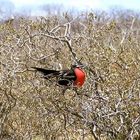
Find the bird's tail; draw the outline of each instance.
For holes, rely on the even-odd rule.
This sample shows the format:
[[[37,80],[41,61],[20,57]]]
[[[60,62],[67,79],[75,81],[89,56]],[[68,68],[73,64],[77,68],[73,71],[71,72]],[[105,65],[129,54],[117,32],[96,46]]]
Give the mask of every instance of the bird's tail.
[[[60,71],[52,70],[45,69],[36,67],[31,67],[37,71],[41,72],[44,76],[44,78],[48,78],[58,76],[60,73]]]

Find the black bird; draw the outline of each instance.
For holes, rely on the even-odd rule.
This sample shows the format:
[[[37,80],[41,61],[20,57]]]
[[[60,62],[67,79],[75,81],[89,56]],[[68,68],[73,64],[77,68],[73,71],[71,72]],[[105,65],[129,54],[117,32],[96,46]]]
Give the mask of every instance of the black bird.
[[[52,70],[41,68],[35,67],[31,67],[38,71],[42,73],[43,74],[43,78],[47,79],[54,78],[54,76],[57,80],[57,83],[60,85],[64,86],[68,86],[73,85],[75,87],[80,87],[84,84],[85,78],[85,72],[80,68],[83,66],[77,65],[72,65],[71,69],[63,70]]]

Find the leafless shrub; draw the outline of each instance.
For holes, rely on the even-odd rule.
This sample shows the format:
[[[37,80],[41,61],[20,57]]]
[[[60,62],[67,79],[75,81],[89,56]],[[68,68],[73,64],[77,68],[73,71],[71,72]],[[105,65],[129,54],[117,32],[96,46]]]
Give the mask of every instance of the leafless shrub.
[[[1,70],[0,77],[0,82],[1,86],[0,91],[0,139],[11,139],[16,140],[23,139],[27,140],[42,139],[93,139],[97,140],[104,139],[125,139],[129,140],[134,139],[139,139],[140,135],[140,91],[139,52],[140,52],[139,45],[140,35],[138,30],[140,21],[137,17],[129,18],[126,22],[120,15],[120,19],[104,20],[104,24],[99,21],[95,21],[91,12],[80,18],[73,18],[68,21],[65,17],[61,18],[56,16],[48,17],[41,17],[35,20],[24,19],[20,18],[12,21],[12,24],[1,24],[0,27],[1,32],[0,37]],[[59,69],[68,67],[75,62],[79,63],[80,58],[83,64],[84,62],[87,66],[85,70],[87,74],[86,82],[83,88],[79,89],[75,92],[72,88],[66,91],[64,95],[62,93],[62,88],[57,86],[53,81],[48,81],[41,78],[39,74],[35,73],[31,68],[33,66],[43,67],[55,69]],[[126,29],[124,26],[128,24]]]

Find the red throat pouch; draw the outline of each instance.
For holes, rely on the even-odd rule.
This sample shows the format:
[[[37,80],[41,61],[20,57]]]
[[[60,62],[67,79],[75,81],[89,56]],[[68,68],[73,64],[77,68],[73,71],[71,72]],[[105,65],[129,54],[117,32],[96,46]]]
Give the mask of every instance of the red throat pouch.
[[[76,77],[76,79],[74,83],[74,86],[80,87],[84,84],[85,78],[85,73],[82,69],[78,68],[75,68],[74,70]]]

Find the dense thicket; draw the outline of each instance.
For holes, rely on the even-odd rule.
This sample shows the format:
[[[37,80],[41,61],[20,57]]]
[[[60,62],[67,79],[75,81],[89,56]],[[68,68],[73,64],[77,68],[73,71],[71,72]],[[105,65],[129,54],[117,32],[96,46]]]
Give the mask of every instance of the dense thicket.
[[[102,139],[129,140],[135,139],[136,140],[140,139],[140,52],[140,22],[139,15],[132,12],[118,12],[111,16],[104,12],[97,13],[96,18],[94,13],[84,13],[76,17],[64,12],[63,16],[56,16],[50,15],[46,17],[30,18],[18,18],[0,24],[0,111],[0,140],[46,140],[50,139],[63,140],[79,139],[88,140],[93,139],[98,140]],[[42,79],[40,74],[34,72],[31,68],[33,66],[55,69],[68,68],[75,61],[75,57],[81,60],[86,66],[85,70],[87,75],[86,82],[83,87],[76,92],[72,87],[66,91],[64,95],[62,93],[63,88],[58,86],[53,81],[49,81]],[[72,52],[77,55],[74,56]]]

